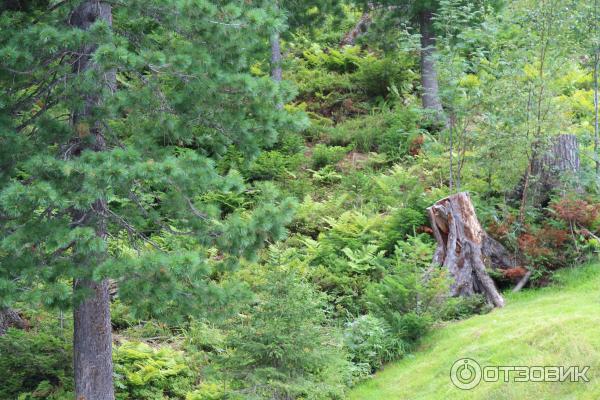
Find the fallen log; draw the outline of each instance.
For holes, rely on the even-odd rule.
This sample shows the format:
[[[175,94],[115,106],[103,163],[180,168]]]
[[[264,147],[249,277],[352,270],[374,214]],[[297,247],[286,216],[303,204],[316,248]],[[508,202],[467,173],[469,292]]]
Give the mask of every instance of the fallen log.
[[[468,297],[476,293],[483,293],[491,305],[503,308],[504,300],[486,270],[486,261],[491,262],[495,260],[501,264],[512,264],[508,253],[501,244],[490,238],[482,228],[478,220],[470,198],[465,191],[440,200],[428,209],[434,236],[437,242],[437,246],[433,259],[433,263],[447,268],[454,281],[451,287],[451,295]]]

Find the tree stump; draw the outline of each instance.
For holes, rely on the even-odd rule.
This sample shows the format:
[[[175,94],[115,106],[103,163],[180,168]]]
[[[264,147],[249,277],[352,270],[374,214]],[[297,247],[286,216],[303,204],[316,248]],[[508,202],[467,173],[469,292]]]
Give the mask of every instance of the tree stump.
[[[568,134],[562,134],[553,138],[548,146],[538,150],[538,155],[533,157],[527,172],[523,177],[511,196],[516,201],[522,201],[524,199],[535,207],[545,207],[549,202],[551,193],[562,188],[566,189],[568,185],[572,186],[575,190],[580,190],[577,180],[572,180],[565,185],[564,176],[569,174],[576,175],[580,172],[580,160],[577,136]]]
[[[0,336],[4,335],[8,328],[14,328],[23,329],[27,328],[27,322],[14,310],[7,308],[0,308]]]
[[[454,281],[451,287],[451,295],[468,297],[481,292],[494,307],[503,307],[504,299],[497,289],[491,277],[487,274],[485,261],[500,261],[511,263],[507,256],[508,252],[500,244],[489,237],[480,225],[470,198],[465,191],[440,200],[428,209],[432,228],[437,244],[437,248],[434,255],[433,262],[447,268]],[[484,248],[488,255],[484,254]]]

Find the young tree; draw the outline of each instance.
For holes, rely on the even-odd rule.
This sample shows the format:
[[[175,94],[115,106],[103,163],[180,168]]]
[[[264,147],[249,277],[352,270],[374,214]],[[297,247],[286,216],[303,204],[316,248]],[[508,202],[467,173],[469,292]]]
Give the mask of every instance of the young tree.
[[[103,0],[85,0],[76,2],[14,2],[0,11],[0,136],[2,163],[0,201],[0,296],[5,304],[19,299],[62,309],[73,305],[76,397],[95,400],[114,399],[112,384],[111,335],[108,278],[116,280],[121,300],[131,305],[139,315],[167,318],[204,314],[224,300],[228,290],[218,285],[218,277],[236,264],[241,257],[251,258],[267,239],[281,237],[293,203],[280,199],[266,186],[253,192],[254,208],[234,209],[223,206],[215,195],[241,195],[246,189],[237,173],[219,176],[213,163],[232,145],[250,157],[275,140],[279,130],[292,122],[289,116],[274,106],[286,100],[283,91],[267,77],[258,78],[248,72],[268,40],[275,18],[269,8],[238,1],[181,2],[173,0],[132,1],[117,6]]]

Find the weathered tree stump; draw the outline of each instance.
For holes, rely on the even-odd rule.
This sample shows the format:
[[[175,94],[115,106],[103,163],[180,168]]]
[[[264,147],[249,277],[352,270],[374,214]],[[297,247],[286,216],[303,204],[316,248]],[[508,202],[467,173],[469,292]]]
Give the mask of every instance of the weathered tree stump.
[[[27,326],[27,322],[14,310],[7,308],[0,308],[0,336],[4,335],[8,328],[12,328],[25,329]]]
[[[491,262],[495,260],[500,263],[511,263],[508,253],[499,243],[489,237],[480,225],[468,193],[462,192],[440,200],[428,209],[432,228],[437,244],[437,248],[434,255],[433,262],[447,268],[454,281],[451,287],[451,295],[468,297],[481,292],[494,307],[503,307],[504,300],[486,270],[486,261]],[[484,255],[484,249],[488,253]]]
[[[562,134],[553,138],[548,146],[537,146],[539,155],[534,154],[527,171],[514,191],[512,197],[514,200],[531,204],[536,207],[545,207],[549,202],[551,193],[562,188],[567,188],[564,180],[564,176],[569,174],[576,175],[580,172],[580,160],[577,136],[568,134]],[[568,185],[579,191],[578,184],[575,180],[571,180]]]

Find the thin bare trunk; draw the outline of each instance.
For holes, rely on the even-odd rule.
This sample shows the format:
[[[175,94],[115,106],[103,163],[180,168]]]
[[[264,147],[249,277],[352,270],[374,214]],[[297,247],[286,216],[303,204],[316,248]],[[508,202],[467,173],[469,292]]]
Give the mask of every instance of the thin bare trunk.
[[[519,223],[522,227],[524,222],[528,191],[529,187],[529,183],[531,174],[531,162],[532,161],[528,162],[528,167],[526,173],[525,178],[521,200],[519,212]]]
[[[514,292],[518,292],[526,285],[530,278],[532,274],[532,271],[528,271],[521,279],[514,288],[513,291]]]
[[[598,78],[599,60],[600,56],[597,50],[594,56],[594,104],[595,112],[594,135],[594,147],[595,169],[597,178],[600,174],[600,166],[599,149],[600,145],[599,128],[599,87]]]
[[[454,115],[451,115],[449,123],[450,125],[450,135],[449,152],[450,150],[449,159],[450,157],[449,164],[449,189],[452,194],[453,188],[453,179],[454,181],[453,172],[453,143],[454,129],[455,119]]]

